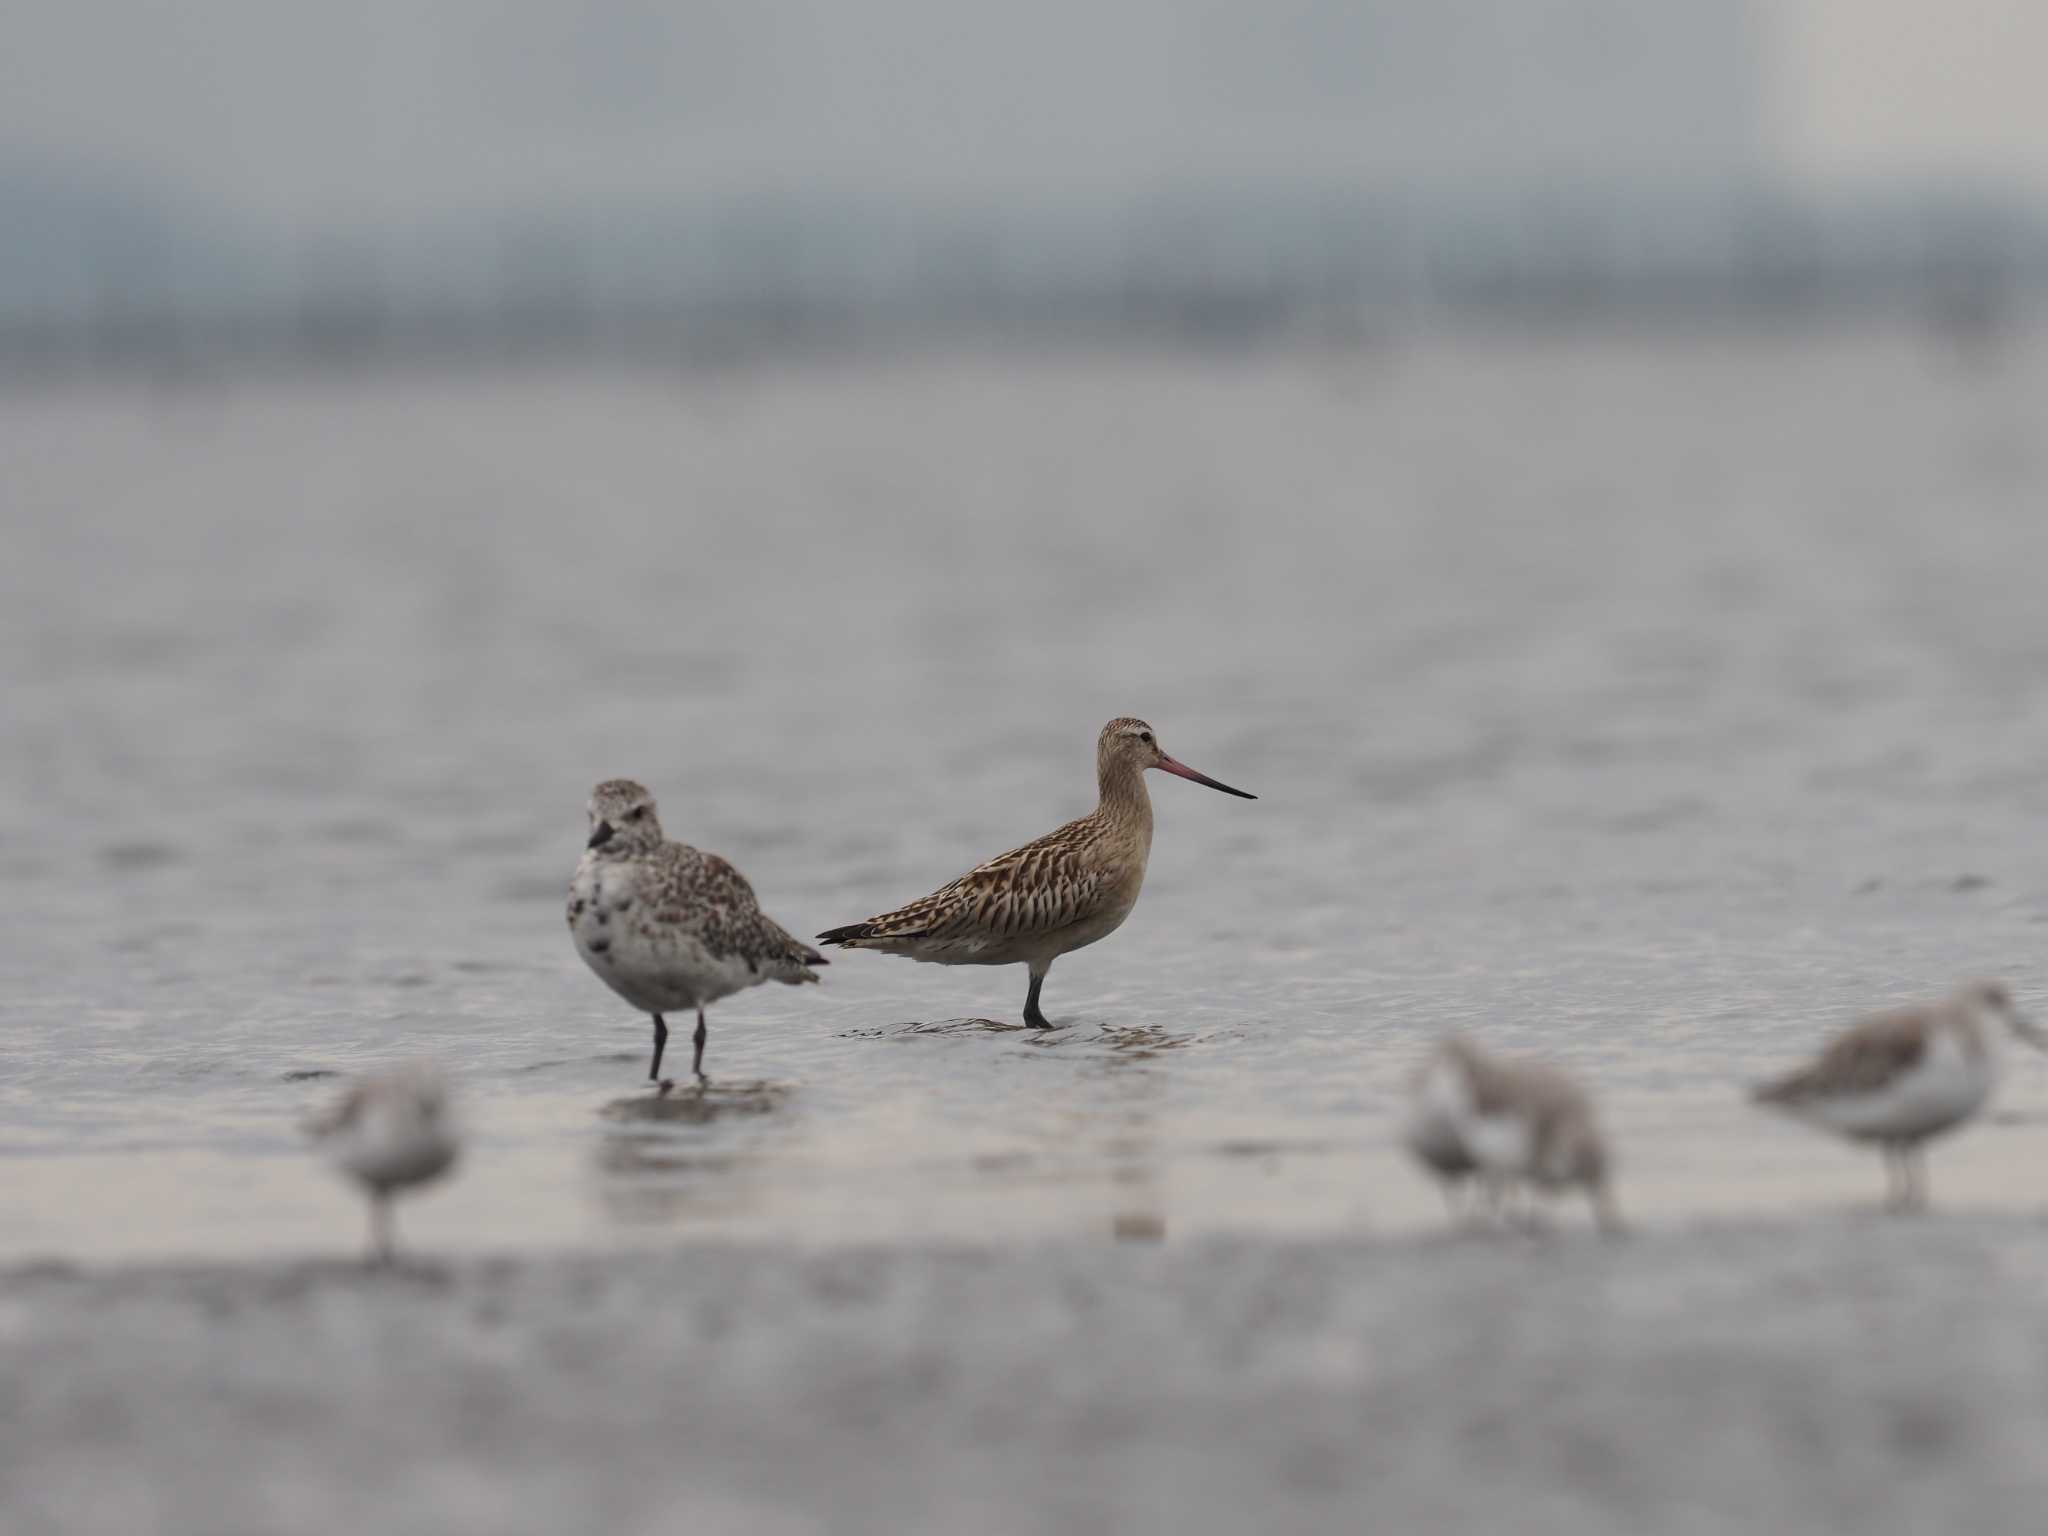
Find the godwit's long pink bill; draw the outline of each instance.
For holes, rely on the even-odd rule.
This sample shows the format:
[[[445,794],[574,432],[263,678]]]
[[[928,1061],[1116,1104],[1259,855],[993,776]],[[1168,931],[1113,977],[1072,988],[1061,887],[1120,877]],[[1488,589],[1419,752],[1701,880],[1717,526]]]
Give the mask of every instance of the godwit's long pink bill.
[[[1135,904],[1144,879],[1153,831],[1152,809],[1142,774],[1153,767],[1234,796],[1258,798],[1191,769],[1163,752],[1147,722],[1127,717],[1111,720],[1101,731],[1097,747],[1099,802],[1095,811],[1045,836],[989,860],[923,898],[863,922],[829,930],[817,936],[823,943],[903,955],[922,962],[955,965],[1027,965],[1030,975],[1024,1021],[1034,1028],[1052,1028],[1040,1009],[1040,991],[1049,966],[1058,956],[1101,940],[1120,926]]]

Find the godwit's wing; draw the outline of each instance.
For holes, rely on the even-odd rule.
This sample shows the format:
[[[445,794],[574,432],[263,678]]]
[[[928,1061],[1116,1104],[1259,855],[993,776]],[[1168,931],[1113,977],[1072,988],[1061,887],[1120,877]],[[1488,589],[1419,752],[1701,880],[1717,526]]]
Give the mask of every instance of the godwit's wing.
[[[992,858],[926,896],[869,920],[820,933],[820,941],[850,948],[868,948],[934,958],[1010,951],[1035,939],[1049,937],[1096,914],[1111,896],[1111,878],[1102,861],[1093,857],[1100,834],[1094,817],[1084,817],[1040,838]]]
[[[670,841],[649,857],[642,894],[653,905],[652,920],[693,934],[714,957],[739,959],[764,977],[794,985],[819,979],[807,966],[827,964],[827,958],[789,934],[762,911],[751,885],[732,864],[720,856]]]
[[[1929,1008],[1911,1007],[1869,1016],[1832,1040],[1810,1064],[1753,1090],[1759,1102],[1795,1105],[1812,1100],[1875,1093],[1913,1068],[1924,1056],[1933,1019]]]

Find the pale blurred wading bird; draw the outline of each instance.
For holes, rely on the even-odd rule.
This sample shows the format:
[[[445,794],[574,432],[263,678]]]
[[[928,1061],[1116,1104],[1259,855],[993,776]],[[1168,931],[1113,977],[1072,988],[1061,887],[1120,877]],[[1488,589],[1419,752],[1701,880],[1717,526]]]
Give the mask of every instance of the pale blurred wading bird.
[[[1414,1081],[1404,1143],[1421,1164],[1443,1182],[1447,1201],[1455,1207],[1460,1189],[1473,1180],[1498,1212],[1519,1188],[1557,1194],[1577,1187],[1588,1197],[1596,1224],[1606,1232],[1618,1232],[1622,1225],[1612,1199],[1609,1155],[1587,1092],[1564,1073],[1540,1063],[1495,1057],[1455,1033],[1440,1040]]]
[[[820,980],[810,966],[826,964],[825,957],[787,933],[762,912],[749,882],[724,858],[664,838],[651,793],[635,781],[616,778],[596,785],[589,803],[590,836],[572,882],[566,916],[578,952],[594,972],[628,1003],[653,1016],[653,1049],[648,1079],[658,1081],[668,1033],[664,1013],[695,1009],[693,1074],[704,1084],[705,1008],[728,995],[770,980],[793,985]]]
[[[1135,905],[1146,871],[1153,831],[1152,808],[1142,775],[1153,767],[1240,798],[1257,798],[1200,774],[1164,753],[1146,721],[1118,717],[1104,726],[1097,741],[1098,806],[1092,813],[980,865],[927,896],[879,916],[817,935],[821,942],[852,949],[869,949],[945,965],[1027,965],[1030,979],[1023,1021],[1034,1029],[1052,1028],[1040,1009],[1041,988],[1049,967],[1059,956],[1102,939],[1119,927]]]
[[[1925,1207],[1928,1197],[1923,1143],[1966,1122],[1982,1108],[1995,1088],[2001,1065],[2001,1036],[2007,1031],[2036,1048],[2048,1051],[2048,1035],[2018,1012],[2007,989],[2000,983],[1980,980],[1938,1002],[1877,1013],[1860,1020],[1830,1042],[1808,1066],[1751,1090],[1755,1101],[1850,1139],[1875,1144],[1883,1154],[1887,1175],[1887,1205],[1898,1211]]]
[[[409,1062],[371,1073],[348,1083],[332,1106],[308,1120],[306,1128],[330,1163],[364,1187],[370,1199],[372,1262],[390,1263],[394,1253],[390,1201],[399,1191],[430,1183],[447,1173],[458,1157],[459,1139],[450,1113],[448,1094],[438,1070],[426,1062]]]

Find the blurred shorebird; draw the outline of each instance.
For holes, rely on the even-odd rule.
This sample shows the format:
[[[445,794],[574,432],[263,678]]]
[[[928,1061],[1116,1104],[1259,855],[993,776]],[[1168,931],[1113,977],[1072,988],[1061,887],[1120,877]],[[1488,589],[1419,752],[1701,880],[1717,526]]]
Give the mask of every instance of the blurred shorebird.
[[[748,881],[725,859],[664,838],[652,794],[634,780],[616,779],[597,784],[589,804],[590,836],[572,882],[566,916],[578,952],[594,972],[628,1003],[652,1016],[655,1034],[648,1079],[658,1082],[668,1031],[663,1015],[669,1011],[695,1009],[693,1074],[704,1084],[705,1007],[740,990],[771,980],[793,985],[820,980],[810,966],[826,964],[824,957],[786,932],[763,913]]]
[[[1587,1195],[1597,1226],[1611,1233],[1621,1228],[1610,1190],[1610,1158],[1587,1093],[1567,1075],[1541,1063],[1499,1058],[1454,1033],[1440,1041],[1415,1079],[1404,1141],[1413,1155],[1443,1183],[1447,1201],[1455,1210],[1459,1191],[1472,1180],[1498,1211],[1519,1188],[1555,1193],[1578,1187]]]
[[[394,1255],[390,1201],[397,1192],[434,1181],[451,1169],[459,1152],[458,1136],[450,1115],[447,1090],[437,1069],[425,1062],[409,1062],[371,1073],[349,1083],[329,1109],[309,1119],[305,1128],[331,1163],[365,1188],[371,1204],[371,1262],[389,1263]]]
[[[927,896],[879,916],[818,934],[821,943],[907,956],[918,961],[951,965],[1027,965],[1030,982],[1023,1020],[1032,1028],[1052,1028],[1040,1009],[1040,991],[1049,967],[1059,956],[1102,939],[1119,927],[1135,905],[1146,872],[1154,821],[1142,773],[1153,767],[1240,798],[1257,798],[1193,770],[1160,750],[1152,728],[1142,720],[1118,717],[1104,726],[1097,741],[1098,806],[1092,813],[980,865]]]
[[[1755,1101],[1852,1140],[1876,1144],[1883,1155],[1887,1174],[1887,1205],[1894,1210],[1923,1209],[1928,1202],[1924,1142],[1963,1124],[1979,1112],[1995,1088],[2001,1068],[2001,1036],[2005,1032],[2048,1052],[2048,1035],[2018,1012],[2007,989],[2001,983],[1980,980],[1937,1003],[1904,1007],[1867,1016],[1833,1039],[1808,1066],[1751,1090]]]

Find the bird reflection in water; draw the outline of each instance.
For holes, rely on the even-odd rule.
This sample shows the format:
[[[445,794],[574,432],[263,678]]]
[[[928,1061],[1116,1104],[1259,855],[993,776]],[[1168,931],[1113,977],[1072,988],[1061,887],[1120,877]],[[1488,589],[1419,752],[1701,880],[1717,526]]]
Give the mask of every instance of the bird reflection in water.
[[[715,1085],[706,1090],[624,1097],[607,1102],[598,1113],[611,1125],[599,1142],[596,1159],[599,1203],[613,1220],[633,1226],[653,1226],[734,1215],[757,1203],[755,1171],[763,1161],[719,1128],[763,1120],[784,1107],[793,1094],[789,1086],[759,1081]]]

